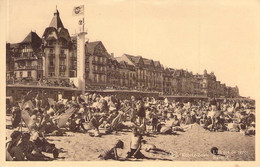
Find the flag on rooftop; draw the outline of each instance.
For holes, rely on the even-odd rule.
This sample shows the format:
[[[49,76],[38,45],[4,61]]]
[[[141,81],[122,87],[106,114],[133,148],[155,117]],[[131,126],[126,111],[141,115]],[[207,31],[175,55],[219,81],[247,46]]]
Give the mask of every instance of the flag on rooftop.
[[[79,5],[81,6],[77,6],[73,8],[73,16],[85,15],[84,14],[84,5]]]

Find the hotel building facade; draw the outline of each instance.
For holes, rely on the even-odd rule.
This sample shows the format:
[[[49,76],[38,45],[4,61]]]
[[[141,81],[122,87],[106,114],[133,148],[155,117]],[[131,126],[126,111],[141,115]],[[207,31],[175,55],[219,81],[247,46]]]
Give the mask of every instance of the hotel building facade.
[[[186,96],[230,97],[239,97],[239,91],[238,87],[229,87],[217,80],[214,73],[209,73],[205,70],[203,74],[196,74],[182,69],[166,68],[158,61],[153,60],[138,56],[127,54],[117,57],[112,53],[108,53],[104,45],[101,41],[85,42],[85,76],[86,90],[121,89],[157,92],[167,95]],[[71,78],[77,77],[77,63],[78,59],[77,54],[77,37],[70,34],[63,24],[58,10],[56,10],[50,24],[45,30],[41,38],[34,32],[29,33],[22,42],[14,44],[6,43],[6,72],[7,84],[38,84],[45,81],[50,84],[54,84],[64,83],[60,86],[70,86]]]

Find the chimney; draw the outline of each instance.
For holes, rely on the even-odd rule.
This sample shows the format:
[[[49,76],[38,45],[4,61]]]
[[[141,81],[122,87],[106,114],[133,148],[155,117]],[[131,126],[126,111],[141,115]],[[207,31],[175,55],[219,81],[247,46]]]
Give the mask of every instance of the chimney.
[[[114,53],[111,53],[111,57],[114,58]]]

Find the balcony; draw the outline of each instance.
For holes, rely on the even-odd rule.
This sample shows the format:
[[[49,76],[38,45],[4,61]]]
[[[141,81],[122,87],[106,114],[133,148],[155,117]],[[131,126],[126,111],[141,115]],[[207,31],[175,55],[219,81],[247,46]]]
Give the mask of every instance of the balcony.
[[[59,54],[59,57],[62,58],[66,58],[66,54]]]
[[[77,68],[77,66],[71,65],[70,68],[72,70],[76,70]]]
[[[66,65],[60,65],[59,68],[60,73],[61,72],[65,72],[66,70]]]
[[[138,81],[141,82],[145,82],[145,79],[141,78],[139,78]]]
[[[90,70],[89,65],[86,65],[85,68],[88,72]]]
[[[93,69],[93,73],[100,74],[104,74],[107,73],[103,70],[99,70]]]
[[[42,69],[42,66],[24,66],[20,67],[15,67],[15,70],[33,70]]]
[[[50,69],[54,69],[56,67],[53,65],[48,65],[49,70]]]
[[[77,56],[75,55],[71,55],[70,58],[72,60],[77,60]]]
[[[92,64],[101,65],[105,65],[105,63],[100,61],[92,60]]]
[[[50,56],[48,57],[54,58],[56,56],[54,55],[56,54],[52,53],[47,54]]]
[[[37,60],[38,59],[37,56],[23,56],[15,58],[14,57],[14,61],[18,61],[27,60]]]
[[[55,70],[55,66],[53,65],[49,65],[48,68],[49,72],[54,72]]]

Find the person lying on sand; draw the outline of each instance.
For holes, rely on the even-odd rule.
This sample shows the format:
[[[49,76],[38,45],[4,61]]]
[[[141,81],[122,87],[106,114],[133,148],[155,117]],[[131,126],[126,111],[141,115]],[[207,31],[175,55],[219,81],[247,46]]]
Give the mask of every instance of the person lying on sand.
[[[55,144],[52,144],[47,141],[44,137],[40,137],[36,134],[38,133],[34,133],[32,136],[33,140],[34,143],[41,152],[52,153],[54,158],[58,158],[59,152],[59,151],[55,146]]]
[[[147,152],[153,153],[155,154],[159,154],[170,155],[171,153],[161,149],[157,148],[156,147],[154,144],[150,144],[145,140],[141,140],[142,145],[141,149],[146,151]]]
[[[120,140],[119,139],[113,147],[112,145],[112,148],[104,150],[104,152],[97,157],[104,160],[106,160],[110,159],[117,160],[119,159],[119,157],[117,153],[117,148],[123,149],[124,145],[124,143]]]

